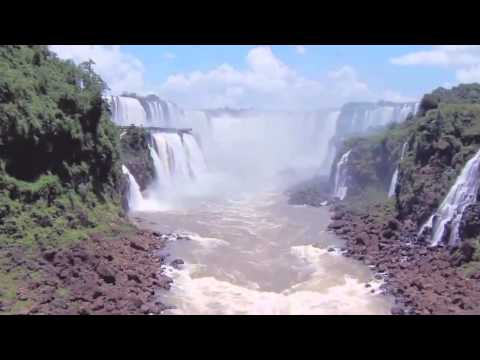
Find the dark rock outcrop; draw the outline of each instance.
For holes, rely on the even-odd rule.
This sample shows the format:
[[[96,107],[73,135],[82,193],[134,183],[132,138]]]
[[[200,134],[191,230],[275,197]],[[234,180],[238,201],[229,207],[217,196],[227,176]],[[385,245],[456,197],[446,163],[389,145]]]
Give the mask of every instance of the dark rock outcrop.
[[[150,155],[150,146],[154,147],[150,133],[145,129],[138,127],[132,126],[125,130],[122,131],[120,141],[120,147],[122,162],[128,169],[135,178],[141,189],[143,191],[153,182],[155,175],[153,160]]]
[[[316,207],[322,206],[327,202],[331,201],[331,190],[329,184],[328,179],[321,177],[317,177],[310,180],[305,181],[290,188],[286,193],[289,197],[289,204],[294,205],[308,205]]]

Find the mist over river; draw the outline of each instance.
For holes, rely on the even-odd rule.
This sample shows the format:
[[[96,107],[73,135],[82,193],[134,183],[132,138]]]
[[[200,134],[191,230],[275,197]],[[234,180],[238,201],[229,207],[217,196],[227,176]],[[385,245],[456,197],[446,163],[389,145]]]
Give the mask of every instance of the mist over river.
[[[171,255],[170,260],[181,259],[185,262],[178,270],[168,265],[165,270],[174,280],[171,290],[164,293],[163,302],[176,308],[166,314],[388,314],[392,303],[377,291],[382,282],[375,280],[368,268],[341,255],[338,249],[343,244],[326,230],[329,220],[329,211],[327,207],[319,208],[287,205],[286,196],[278,192],[265,191],[253,193],[245,193],[225,198],[207,198],[160,212],[136,212],[131,215],[140,228],[166,233],[178,233],[190,238],[170,241],[166,251]]]

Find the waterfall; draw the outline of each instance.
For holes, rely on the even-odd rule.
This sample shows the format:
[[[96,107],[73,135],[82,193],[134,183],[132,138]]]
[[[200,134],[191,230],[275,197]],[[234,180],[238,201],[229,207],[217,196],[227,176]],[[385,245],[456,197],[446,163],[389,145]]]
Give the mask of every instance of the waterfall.
[[[328,172],[330,170],[335,157],[335,133],[338,119],[340,115],[340,111],[333,111],[328,114],[326,121],[326,126],[322,133],[324,137],[320,142],[323,148],[323,157],[322,168]]]
[[[376,104],[370,103],[351,103],[347,104],[342,108],[336,131],[336,138],[340,138],[348,136],[365,134],[370,130],[379,127],[383,127],[393,123],[398,123],[404,121],[410,113],[415,115],[418,110],[418,103],[394,103],[380,102]]]
[[[127,175],[129,180],[128,203],[129,208],[131,211],[140,210],[142,207],[144,200],[139,186],[134,177],[130,172],[126,166],[122,165],[122,170],[123,174]]]
[[[436,246],[442,242],[445,235],[447,225],[450,224],[450,233],[447,245],[454,246],[458,245],[460,241],[459,230],[461,220],[465,209],[476,201],[478,192],[480,185],[479,177],[480,173],[480,150],[476,155],[468,161],[455,183],[438,209],[422,227],[419,233],[419,237],[428,228],[432,230],[431,245]]]
[[[173,155],[169,157],[171,162],[170,164],[173,169],[172,174],[174,179],[178,181],[184,182],[190,179],[190,174],[188,161],[186,153],[181,136],[175,133],[165,133],[161,135],[163,135],[167,143],[172,151]]]
[[[188,134],[179,135],[178,133],[153,133],[152,137],[155,145],[150,150],[155,169],[157,184],[162,188],[169,188],[173,185],[177,185],[199,179],[207,170],[206,163],[201,149],[196,140],[192,135]]]
[[[192,135],[188,134],[183,134],[183,141],[187,156],[189,167],[191,173],[193,178],[195,179],[202,175],[206,173],[207,168],[203,154],[196,140]]]
[[[332,137],[330,134],[328,139],[323,139],[328,149],[324,157],[323,164],[324,168],[330,169],[336,154],[336,146],[344,139],[353,136],[362,136],[379,127],[384,127],[394,123],[399,123],[405,120],[409,114],[416,114],[420,103],[402,103],[380,102],[378,103],[349,103],[343,106],[340,112],[332,112],[329,117],[335,125]],[[396,170],[394,177],[398,177],[398,173]],[[328,132],[328,128],[322,130]]]
[[[168,157],[167,159],[168,153],[167,144],[159,139],[158,138],[156,147],[160,150],[157,152],[151,145],[149,148],[151,157],[153,161],[155,172],[155,178],[156,184],[160,190],[167,189],[171,186],[171,171],[169,166]]]
[[[395,196],[395,192],[398,180],[399,169],[399,165],[398,164],[392,177],[392,178],[388,195],[390,199],[391,198]],[[407,150],[408,142],[405,142],[403,145],[400,159],[400,163],[404,158],[405,154]]]
[[[114,122],[122,126],[128,126],[132,125],[141,126],[145,126],[147,123],[147,113],[140,102],[136,98],[115,96],[112,97],[111,106],[113,118]]]
[[[168,181],[176,183],[198,179],[205,170],[205,159],[208,159],[209,169],[215,173],[227,173],[235,176],[247,174],[253,182],[260,176],[272,177],[293,170],[292,174],[324,173],[331,168],[336,155],[335,148],[339,140],[346,136],[365,133],[372,128],[402,121],[411,113],[416,111],[418,103],[371,103],[347,104],[340,110],[325,110],[304,112],[298,111],[204,110],[184,110],[175,104],[153,95],[142,97],[134,95],[112,96],[109,100],[114,122],[123,126],[131,125],[177,129],[191,128],[193,136],[167,132],[153,136],[155,154],[150,150],[152,158],[157,165],[157,176],[167,180],[156,181],[162,187],[169,187]]]
[[[338,198],[338,199],[342,200],[346,197],[348,190],[347,182],[348,178],[348,160],[352,150],[350,150],[342,156],[339,162],[337,163],[336,168],[335,178],[334,185],[334,197]]]
[[[109,102],[111,106],[113,121],[117,124],[123,126],[128,126],[132,125],[141,126],[168,127],[180,127],[184,121],[184,112],[176,105],[170,102],[161,99],[155,96],[142,97],[126,96],[112,96]]]

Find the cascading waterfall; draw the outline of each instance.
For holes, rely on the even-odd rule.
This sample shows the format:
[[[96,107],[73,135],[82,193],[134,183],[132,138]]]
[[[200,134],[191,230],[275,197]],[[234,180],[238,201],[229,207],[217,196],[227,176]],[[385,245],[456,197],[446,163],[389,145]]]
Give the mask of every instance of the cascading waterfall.
[[[112,98],[110,103],[111,105],[112,113],[114,122],[122,126],[128,126],[132,125],[141,126],[147,126],[147,114],[141,103],[137,99],[129,97],[124,97],[116,96]]]
[[[180,135],[177,133],[153,133],[152,136],[155,146],[151,148],[151,153],[159,185],[164,188],[168,188],[175,184],[183,183],[198,179],[206,172],[207,168],[202,151],[194,137],[187,133]]]
[[[371,129],[379,127],[383,127],[392,123],[398,123],[404,121],[410,113],[414,115],[418,112],[419,103],[404,103],[404,104],[380,102],[376,104],[368,103],[349,103],[342,108],[336,131],[336,137],[339,138],[352,135],[359,135],[364,134]]]
[[[186,133],[165,133],[153,136],[155,144],[154,149],[158,158],[151,152],[152,157],[158,166],[157,176],[169,179],[156,181],[163,188],[168,188],[173,182],[179,184],[198,179],[206,170],[204,157],[209,160],[209,170],[216,173],[247,174],[251,177],[275,176],[287,170],[297,169],[306,173],[313,168],[316,174],[329,171],[335,157],[335,148],[337,140],[355,133],[365,132],[370,128],[386,125],[390,123],[403,121],[409,113],[415,113],[418,107],[416,103],[397,104],[393,103],[363,104],[351,104],[339,110],[302,112],[268,111],[235,111],[221,110],[215,111],[183,110],[173,103],[161,99],[156,96],[139,97],[135,95],[111,97],[110,101],[114,121],[121,126],[135,125],[149,127],[162,127],[174,129],[192,129],[193,137]],[[345,188],[339,184],[339,191]]]
[[[391,198],[395,196],[395,192],[398,181],[399,168],[398,164],[392,177],[392,178],[389,190],[389,195],[388,193],[389,198]],[[403,161],[408,146],[408,142],[405,142],[403,145],[400,160],[400,162]]]
[[[444,239],[447,226],[450,223],[450,232],[448,240],[448,245],[453,246],[457,246],[460,241],[459,230],[462,217],[465,209],[476,201],[480,185],[479,177],[480,173],[480,150],[476,155],[468,161],[464,168],[439,208],[422,227],[419,233],[420,237],[427,229],[431,229],[432,234],[431,239],[431,246],[438,246]]]
[[[172,151],[169,157],[170,167],[173,169],[172,174],[172,178],[177,182],[184,182],[188,181],[191,177],[187,156],[183,143],[182,139],[180,135],[175,133],[163,133],[162,135],[165,139],[167,143]]]
[[[155,172],[155,177],[156,185],[158,185],[159,190],[166,189],[170,188],[172,184],[171,181],[171,171],[168,160],[169,159],[164,157],[168,155],[167,144],[159,139],[156,146],[161,149],[157,152],[151,145],[149,148],[151,157],[153,161]],[[160,158],[160,154],[162,154]]]
[[[142,126],[169,127],[178,127],[183,123],[185,115],[183,111],[176,105],[170,102],[161,99],[155,96],[151,96],[144,98],[129,96],[111,96],[110,103],[114,122],[122,126],[131,126],[129,125]]]
[[[196,140],[192,135],[188,134],[183,134],[183,142],[185,150],[186,150],[189,167],[191,173],[193,178],[196,179],[207,172],[207,168],[203,154]]]
[[[333,111],[328,114],[326,121],[327,126],[326,126],[323,132],[324,138],[321,142],[323,148],[324,158],[322,168],[329,172],[333,163],[335,155],[335,133],[338,119],[340,115],[340,111]]]
[[[129,180],[128,202],[129,210],[133,211],[141,209],[144,201],[140,188],[136,180],[125,165],[122,165],[122,170],[123,174],[127,175]]]
[[[361,136],[376,128],[386,126],[393,123],[398,123],[403,121],[411,114],[415,115],[419,107],[419,103],[402,103],[381,102],[377,103],[349,103],[343,106],[340,112],[332,112],[328,117],[334,119],[335,127],[333,134],[328,140],[327,144],[328,148],[323,162],[324,168],[330,169],[336,154],[336,146],[344,139],[353,136]],[[392,194],[392,189],[393,183],[397,183],[398,171],[395,171],[390,188],[389,194]]]
[[[334,185],[334,197],[338,198],[338,199],[342,200],[346,197],[348,190],[347,182],[348,178],[348,161],[352,150],[350,150],[343,155],[338,163],[337,162],[336,169]]]

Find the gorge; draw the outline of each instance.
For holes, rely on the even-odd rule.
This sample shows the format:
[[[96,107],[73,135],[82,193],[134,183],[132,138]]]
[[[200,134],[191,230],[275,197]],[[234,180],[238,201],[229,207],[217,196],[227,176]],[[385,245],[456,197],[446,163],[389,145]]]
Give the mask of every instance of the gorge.
[[[341,256],[341,242],[327,232],[328,210],[289,205],[283,192],[287,187],[313,175],[328,175],[330,169],[318,165],[334,162],[331,145],[341,141],[344,135],[337,132],[346,125],[338,125],[337,120],[348,121],[347,117],[337,110],[312,113],[291,113],[207,111],[201,116],[197,110],[191,120],[189,111],[179,111],[176,118],[170,117],[168,124],[175,126],[168,133],[156,132],[154,126],[167,126],[163,115],[158,118],[145,116],[140,107],[153,108],[148,102],[152,97],[138,99],[138,104],[116,96],[113,118],[116,123],[126,125],[123,121],[126,113],[130,122],[150,132],[151,142],[148,148],[155,166],[156,178],[144,192],[145,199],[157,202],[156,212],[150,206],[132,208],[131,216],[140,228],[166,234],[168,252],[174,261],[163,268],[173,280],[172,287],[164,295],[168,304],[174,306],[167,314],[387,314],[391,305],[390,300],[379,295],[383,278]],[[368,133],[374,126],[403,121],[400,117],[388,119],[379,115],[403,114],[406,105],[383,109],[381,104],[364,113],[363,104],[358,113],[354,112],[354,120],[362,114],[369,122],[369,126],[357,129],[358,133]],[[343,157],[345,166],[337,165],[335,195],[342,200],[346,195],[348,153]],[[190,127],[194,135],[177,133],[181,127]],[[115,111],[122,108],[121,115]]]
[[[439,88],[423,96],[420,102],[349,102],[338,108],[322,108],[322,98],[316,110],[284,110],[215,108],[191,109],[157,95],[113,94],[89,61],[80,64],[59,58],[44,45],[5,45],[0,50],[0,313],[13,314],[366,314],[478,314],[480,310],[480,84],[462,84],[449,89]]]

